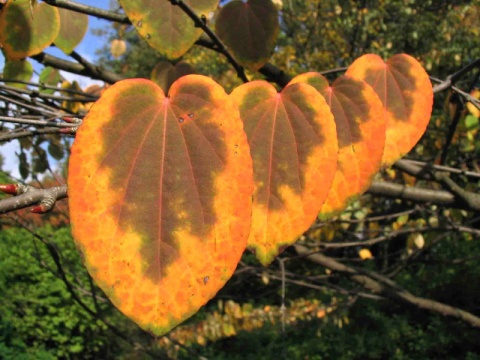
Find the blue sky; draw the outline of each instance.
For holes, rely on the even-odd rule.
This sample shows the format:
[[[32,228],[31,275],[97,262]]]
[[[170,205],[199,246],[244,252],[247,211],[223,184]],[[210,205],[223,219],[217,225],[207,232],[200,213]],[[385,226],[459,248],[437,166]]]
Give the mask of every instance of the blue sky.
[[[110,28],[111,25],[108,21],[89,16],[89,28],[83,40],[75,49],[78,53],[88,60],[94,62],[96,58],[95,52],[105,45],[106,39],[96,36],[92,34],[92,29]],[[0,146],[0,152],[5,158],[3,169],[10,172],[14,177],[19,177],[18,166],[18,160],[14,153],[19,152],[18,141],[12,141]],[[104,9],[109,9],[114,2],[111,0],[74,0],[79,3]],[[65,72],[61,72],[63,76],[70,81],[77,80],[83,89],[90,84],[99,82],[95,82],[88,78]],[[69,60],[74,61],[58,49],[51,47],[44,50],[49,54]],[[42,70],[43,66],[35,61],[30,59],[36,73],[38,74]],[[0,51],[0,73],[4,65],[4,58]],[[33,79],[35,82],[36,75]]]

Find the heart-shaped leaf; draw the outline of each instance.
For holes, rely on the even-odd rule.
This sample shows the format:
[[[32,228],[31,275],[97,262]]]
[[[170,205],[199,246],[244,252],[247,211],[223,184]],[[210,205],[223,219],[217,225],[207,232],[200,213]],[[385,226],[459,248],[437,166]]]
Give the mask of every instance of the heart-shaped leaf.
[[[70,213],[75,241],[85,257],[86,266],[98,284],[118,308],[143,328],[157,335],[163,334],[193,314],[220,289],[231,276],[245,248],[251,221],[251,198],[253,190],[252,166],[247,139],[243,131],[238,111],[221,86],[205,76],[189,75],[178,80],[170,89],[169,97],[154,83],[145,79],[132,79],[121,81],[108,88],[86,116],[73,145],[68,177]]]
[[[220,11],[215,23],[216,33],[233,54],[236,60],[242,65],[255,71],[268,62],[273,52],[276,43],[279,30],[278,11],[274,4],[269,0],[249,0],[245,2],[238,0],[234,0],[225,5]]]
[[[404,54],[394,55],[386,63],[378,55],[368,54],[359,58],[348,68],[346,75],[365,81],[372,86],[380,98],[387,112],[386,124],[387,128],[383,164],[389,166],[412,149],[424,133],[429,122],[433,104],[433,90],[428,75],[419,63],[412,57]]]
[[[326,201],[321,210],[322,216],[327,217],[344,209],[352,198],[363,193],[367,188],[373,179],[374,174],[380,169],[384,149],[386,128],[385,121],[385,113],[382,102],[372,88],[363,81],[350,78],[346,76],[342,76],[336,79],[332,86],[329,86],[328,80],[319,73],[305,73],[294,78],[290,83],[304,82],[313,86],[321,93],[329,105],[335,120],[339,147],[338,168],[331,188]]]
[[[156,0],[119,0],[120,3],[126,14],[139,33],[151,46],[169,59],[176,59],[183,55],[194,43],[198,39],[202,32],[201,28],[195,27],[193,20],[178,6],[172,5],[170,1],[164,0],[160,1]],[[183,0],[198,16],[207,15],[217,8],[219,0]]]
[[[33,74],[33,68],[30,62],[26,60],[11,61],[7,60],[4,67],[3,72],[3,78],[8,79],[29,82]],[[10,86],[21,88],[26,88],[28,84],[20,83],[11,83]]]
[[[290,85],[279,94],[270,83],[262,81],[254,81],[236,88],[230,96],[238,104],[251,149],[253,161],[255,190],[254,189],[252,227],[248,242],[249,247],[255,250],[256,256],[262,264],[268,265],[284,247],[292,244],[314,221],[326,197],[332,183],[337,165],[338,146],[334,120],[329,108],[322,96],[311,86],[301,83]]]
[[[56,46],[62,50],[66,54],[70,54],[81,41],[84,37],[88,28],[88,17],[87,15],[61,8],[57,8],[60,16],[60,30],[54,42]]]
[[[57,8],[51,6],[43,2],[31,4],[31,0],[17,0],[15,1],[8,1],[0,13],[0,40],[7,59],[14,60],[18,60],[39,53],[53,42],[59,32],[60,26],[60,20]]]
[[[181,61],[174,65],[167,61],[162,61],[157,63],[153,69],[150,76],[151,80],[158,84],[164,92],[168,92],[171,85],[178,79],[183,76],[196,73],[191,65],[184,61]]]

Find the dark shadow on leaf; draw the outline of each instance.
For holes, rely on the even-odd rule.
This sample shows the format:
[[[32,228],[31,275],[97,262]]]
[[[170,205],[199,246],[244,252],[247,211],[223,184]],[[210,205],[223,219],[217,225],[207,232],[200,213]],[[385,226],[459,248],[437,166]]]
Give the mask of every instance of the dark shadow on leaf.
[[[416,94],[420,91],[416,83],[416,75],[411,73],[412,68],[411,64],[400,56],[394,56],[387,61],[388,66],[385,78],[380,70],[368,70],[364,80],[373,87],[384,104],[386,100],[388,110],[393,116],[398,121],[408,122],[411,117]]]
[[[184,231],[201,239],[207,237],[216,222],[214,205],[215,189],[214,185],[217,174],[223,171],[227,156],[224,131],[210,120],[216,111],[208,92],[197,92],[192,97],[184,96],[170,101],[165,113],[165,108],[156,102],[157,98],[148,93],[149,88],[142,90],[141,85],[137,85],[128,92],[121,94],[110,107],[113,112],[111,121],[102,128],[105,153],[98,159],[102,165],[111,169],[110,183],[111,191],[123,193],[122,200],[111,212],[118,218],[118,224],[122,232],[134,231],[142,236],[143,246],[141,251],[144,262],[145,274],[156,282],[167,275],[169,265],[176,261],[178,255],[177,235],[179,231]],[[195,115],[195,119],[182,127],[178,118],[185,113]]]
[[[270,209],[281,209],[284,202],[280,193],[282,187],[286,186],[296,194],[302,194],[306,180],[304,170],[313,151],[317,146],[321,146],[326,140],[322,135],[322,127],[314,121],[316,114],[316,109],[307,103],[312,100],[305,96],[321,96],[311,89],[311,91],[305,90],[304,84],[293,84],[285,89],[282,95],[282,101],[277,105],[276,101],[266,89],[256,89],[245,97],[242,117],[251,148],[254,167],[254,177],[257,190],[256,201]]]

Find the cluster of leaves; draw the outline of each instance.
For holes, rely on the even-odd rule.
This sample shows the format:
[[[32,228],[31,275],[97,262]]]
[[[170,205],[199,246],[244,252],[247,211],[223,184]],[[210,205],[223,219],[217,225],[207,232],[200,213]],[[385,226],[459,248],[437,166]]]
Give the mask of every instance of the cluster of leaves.
[[[145,81],[128,83],[132,87],[127,92],[127,83],[119,83],[104,95],[86,119],[86,128],[80,131],[77,141],[83,142],[74,152],[74,179],[70,182],[88,201],[76,197],[73,215],[77,237],[90,238],[95,226],[106,227],[87,241],[76,239],[87,256],[87,265],[94,275],[100,266],[105,266],[107,277],[96,277],[102,288],[119,308],[129,314],[144,327],[159,334],[187,317],[216,292],[229,277],[248,239],[248,205],[243,200],[229,207],[237,188],[249,196],[248,154],[252,154],[255,202],[268,204],[267,221],[258,220],[262,209],[254,210],[253,220],[260,233],[269,226],[280,229],[281,242],[272,241],[274,250],[267,256],[257,247],[256,255],[266,263],[310,226],[319,211],[323,219],[344,208],[350,200],[349,209],[337,218],[339,221],[316,226],[301,238],[312,243],[312,250],[327,248],[326,254],[363,262],[366,268],[397,271],[400,263],[407,261],[425,247],[432,247],[438,240],[434,232],[440,230],[439,223],[470,221],[469,213],[453,210],[414,211],[399,217],[393,215],[385,221],[363,221],[367,216],[376,216],[387,210],[405,211],[405,203],[362,199],[350,202],[366,189],[379,164],[387,165],[409,150],[425,130],[423,125],[411,125],[419,131],[403,149],[386,159],[383,150],[403,141],[409,131],[385,130],[385,124],[396,122],[383,111],[395,102],[388,101],[388,94],[371,91],[372,68],[387,68],[389,73],[383,80],[401,83],[395,75],[399,67],[410,70],[397,72],[402,77],[409,72],[410,79],[418,79],[418,65],[406,58],[393,57],[386,64],[376,56],[361,58],[348,70],[348,77],[341,77],[330,85],[327,80],[314,73],[303,74],[279,93],[267,83],[253,82],[238,88],[238,80],[233,80],[236,72],[226,68],[227,62],[218,67],[218,61],[205,61],[206,55],[197,48],[183,55],[201,68],[200,72],[218,73],[218,79],[228,89],[235,89],[227,99],[221,89],[208,80],[192,77],[175,84],[176,77],[197,71],[184,62],[178,62],[175,67],[158,59],[180,56],[175,44],[184,42],[176,39],[174,44],[166,42],[172,33],[193,34],[188,41],[194,43],[198,33],[184,9],[170,19],[172,26],[161,37],[149,30],[157,20],[155,16],[151,20],[133,1],[123,4],[133,24],[149,43],[162,53],[154,56],[144,56],[143,52],[127,51],[127,57],[133,54],[144,64],[118,62],[120,74],[138,73],[139,68],[163,89],[163,95],[158,88]],[[312,69],[351,64],[366,48],[387,57],[400,51],[414,51],[428,69],[444,70],[452,64],[447,55],[452,48],[439,46],[445,31],[434,31],[434,26],[413,27],[422,14],[435,11],[444,15],[438,26],[444,30],[453,24],[469,36],[475,33],[475,12],[479,8],[467,5],[454,10],[443,2],[442,5],[412,0],[406,5],[404,1],[374,1],[378,6],[365,6],[355,1],[284,1],[280,17],[277,9],[282,7],[281,1],[274,2],[277,8],[267,1],[233,1],[219,10],[213,20],[205,7],[193,17],[199,29],[209,20],[233,55],[234,62],[250,68],[246,73],[250,78],[269,59],[275,42],[270,41],[279,33],[280,37],[272,61],[296,75]],[[291,167],[292,154],[306,144],[296,140],[293,143],[278,125],[287,118],[286,124],[293,125],[288,111],[280,116],[273,104],[276,97],[286,110],[289,104],[302,108],[305,115],[305,103],[324,103],[323,117],[334,119],[338,137],[332,133],[327,136],[331,152],[324,171],[316,178],[332,200],[328,209],[318,197],[309,204],[298,202],[288,217],[296,219],[297,230],[287,231],[288,223],[273,223],[271,214],[280,207],[273,203],[280,198],[281,207],[292,173],[306,179],[306,166]],[[182,344],[217,342],[219,353],[224,342],[221,337],[235,334],[257,349],[269,336],[270,340],[279,334],[267,329],[277,320],[269,316],[268,305],[250,311],[249,306],[231,303],[224,315],[214,311],[206,323],[207,329],[179,328],[174,336]],[[371,339],[365,329],[365,339],[358,339],[369,344],[361,348],[365,356],[391,357],[419,353],[421,346],[429,348],[429,342],[414,347],[415,336],[409,337],[405,349],[395,341],[403,331],[424,336],[427,331],[404,323],[398,317],[387,323],[401,330],[378,331],[389,336],[393,345],[388,349],[368,341]],[[306,333],[291,331],[292,342],[282,341],[293,359],[311,353],[313,348],[339,358],[353,356],[353,351],[337,351],[345,348],[339,339],[344,339],[342,332],[322,333],[323,341],[319,342],[314,332],[310,341],[303,341]],[[462,116],[460,132],[450,143],[455,150],[447,153],[454,165],[464,164],[465,157],[475,164],[479,115]],[[364,113],[381,113],[386,115],[382,126],[381,121],[376,122],[377,129],[368,131],[362,128],[361,138],[376,138],[374,161],[372,144],[350,141],[338,129],[355,129],[360,117],[357,112],[343,118],[341,114],[356,107],[364,107]],[[450,125],[447,117],[435,113],[432,130],[413,154],[431,159],[445,151],[443,138],[437,136]],[[171,303],[189,303],[185,313],[177,306],[166,305],[167,311],[178,317],[163,328],[157,324],[165,322],[154,313],[153,326],[137,316],[138,310],[149,312],[152,308],[151,303],[168,298]],[[128,46],[140,41],[132,33],[123,33],[124,25],[119,25],[120,39],[112,43],[112,56],[120,58],[127,47],[121,38],[129,39]],[[395,169],[387,169],[380,176],[392,182],[413,185],[426,184]],[[266,191],[268,200],[262,200],[261,191],[266,189],[261,170],[278,164],[277,176]],[[404,114],[419,114],[418,108],[426,107],[422,102],[416,110],[390,109],[402,129],[412,119]],[[368,159],[377,166],[354,179],[345,173]],[[344,242],[349,237],[369,238],[370,242],[351,241],[357,245],[347,245],[344,249],[329,251],[326,242]],[[255,125],[255,116],[271,126],[255,139],[249,129]],[[236,138],[230,124],[240,117],[249,145],[247,147],[240,134]],[[208,332],[231,315],[238,320],[218,333]],[[455,62],[475,53],[475,46],[455,50]],[[82,112],[80,102],[63,102],[62,107],[71,112]],[[222,248],[232,254],[228,260],[222,254],[215,260],[208,253]],[[255,49],[238,46],[238,39],[250,38]],[[107,220],[84,231],[76,230],[100,218]],[[432,89],[420,87],[411,97],[421,97]],[[133,291],[141,300],[141,307],[124,292]],[[178,351],[178,344],[163,338],[161,343]],[[252,323],[264,327],[266,338],[261,338]],[[172,286],[168,281],[159,285],[159,278],[169,277],[179,283]],[[229,234],[237,236],[238,246],[231,247]],[[400,22],[389,20],[389,14],[402,14]],[[335,146],[339,148],[338,167],[335,173],[332,164],[336,164]],[[196,11],[201,2],[183,1]],[[23,165],[30,166],[26,150],[22,151]],[[8,68],[15,68],[9,59],[4,72],[17,76]],[[206,264],[201,269],[190,264],[197,263],[200,256]],[[297,318],[302,318],[302,310],[291,315],[293,324]],[[406,86],[399,93],[400,98],[408,100]],[[180,10],[166,1],[159,7]],[[467,190],[475,190],[475,182],[465,182]],[[267,349],[266,358],[283,349]],[[86,149],[93,143],[103,144],[104,148]],[[279,152],[265,150],[270,141]],[[371,316],[381,322],[389,318],[377,314]],[[146,115],[145,123],[137,122],[133,118]],[[108,240],[112,235],[125,249]],[[213,158],[228,164],[228,172]],[[246,354],[249,347],[245,343],[238,345]],[[427,17],[429,24],[438,21],[436,16]],[[223,51],[219,45],[206,44],[217,51]],[[295,92],[303,93],[299,102],[295,102]],[[58,80],[42,80],[44,83],[57,85]],[[302,197],[315,199],[314,190]],[[267,137],[278,133],[282,135],[273,141]],[[79,187],[75,177],[86,177]],[[19,62],[19,68],[28,68],[28,62]],[[49,79],[51,68],[41,75]],[[303,218],[306,208],[312,219]],[[345,192],[345,184],[356,184]],[[382,244],[382,236],[393,240]],[[194,87],[195,81],[208,87]],[[256,38],[250,34],[266,31]],[[33,175],[42,167],[33,166]],[[211,262],[217,267],[212,271],[208,267]],[[219,2],[209,2],[213,10]],[[311,320],[309,330],[318,324]],[[232,21],[232,10],[239,22]],[[301,338],[306,348],[297,345]],[[239,163],[231,165],[230,156]],[[319,106],[307,111],[319,112]],[[97,259],[91,254],[100,250]],[[306,299],[305,304],[319,303]],[[135,159],[146,158],[145,164]],[[80,212],[92,213],[90,218]],[[252,21],[261,17],[265,22]],[[287,152],[288,145],[296,149]],[[379,350],[371,354],[372,346]],[[252,354],[262,356],[252,348]],[[225,141],[211,141],[219,137]],[[321,156],[310,156],[317,161]],[[263,53],[259,59],[254,54]],[[470,233],[463,240],[472,238]],[[386,136],[386,148],[382,142]],[[171,86],[169,97],[165,96]],[[214,236],[209,230],[215,228]]]
[[[190,347],[198,345],[204,346],[208,343],[215,342],[230,337],[235,336],[244,331],[249,332],[253,332],[267,326],[274,326],[279,324],[283,321],[288,326],[294,326],[300,322],[305,321],[311,321],[315,319],[320,319],[335,310],[337,304],[331,304],[327,306],[316,299],[310,300],[301,299],[291,302],[286,309],[276,306],[265,305],[263,308],[256,308],[251,304],[246,303],[242,305],[231,300],[227,301],[218,300],[217,309],[207,314],[205,318],[192,324],[188,324],[179,327],[173,330],[168,337],[163,337],[158,341],[161,347],[167,349],[169,354],[172,358],[176,358],[181,355],[183,350],[178,344]]]
[[[0,41],[6,61],[2,76],[7,79],[14,79],[28,82],[33,74],[33,67],[26,57],[38,54],[53,43],[66,54],[70,54],[83,38],[88,28],[88,15],[80,14],[64,9],[53,7],[43,2],[28,0],[8,1],[0,13]],[[40,75],[40,82],[44,85],[55,86],[62,80],[58,70],[51,67],[45,67]],[[64,82],[61,87],[74,89],[76,85]],[[47,93],[53,93],[52,89],[44,88],[40,91]],[[26,83],[17,83],[12,86],[26,87]]]
[[[84,36],[88,27],[88,16],[63,9],[53,7],[43,2],[27,0],[19,0],[15,1],[8,1],[0,13],[0,41],[3,46],[3,50],[8,60],[12,61],[21,60],[29,56],[37,54],[53,43],[66,54],[70,54],[82,39]]]
[[[372,55],[360,58],[332,86],[319,74],[311,73],[298,76],[280,93],[266,81],[254,81],[238,87],[228,96],[220,86],[208,78],[195,75],[185,76],[173,83],[168,96],[153,83],[145,80],[124,80],[107,89],[85,118],[74,145],[69,170],[70,206],[74,235],[86,259],[86,265],[102,288],[119,308],[143,327],[161,335],[192,314],[221,288],[231,275],[246,245],[253,249],[261,263],[267,266],[283,248],[293,243],[312,224],[320,211],[325,218],[345,208],[349,199],[362,193],[382,164],[389,165],[411,148],[423,134],[430,116],[433,93],[427,75],[414,59],[405,55],[393,57],[386,63],[378,57]],[[153,12],[145,12],[139,3],[122,4],[131,21],[148,43],[167,56],[178,57],[188,49],[200,34],[192,25],[183,24],[188,11],[197,10],[204,13],[208,8],[172,8],[171,21],[183,26],[163,29],[157,34],[152,30],[164,15],[166,3]],[[232,44],[239,43],[238,35],[245,31],[252,36],[248,24],[257,22],[274,40],[278,31],[277,9],[270,2],[230,2],[222,9],[216,23],[218,35]],[[237,61],[255,71],[269,59],[252,41],[254,49],[230,46]],[[197,263],[197,255],[210,255],[209,265]],[[137,194],[139,186],[149,188],[150,197]],[[234,13],[240,15],[240,25],[230,19]],[[172,82],[168,74],[162,78],[166,86]],[[145,223],[146,216],[152,212],[156,215]],[[101,225],[96,221],[100,213],[104,219]],[[258,21],[273,15],[272,21]],[[137,285],[132,295],[132,281]],[[253,204],[250,209],[250,198],[253,192]]]

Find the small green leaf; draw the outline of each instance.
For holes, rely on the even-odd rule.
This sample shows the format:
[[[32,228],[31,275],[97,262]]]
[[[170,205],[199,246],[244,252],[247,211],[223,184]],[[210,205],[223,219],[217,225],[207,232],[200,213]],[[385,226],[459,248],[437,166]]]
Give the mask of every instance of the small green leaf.
[[[21,154],[17,154],[19,158],[19,171],[22,178],[22,179],[26,179],[29,176],[30,172],[30,168],[28,163],[26,154],[23,152],[19,153]]]
[[[30,62],[26,60],[12,61],[7,60],[3,72],[3,77],[6,79],[16,80],[28,82],[31,78],[33,74],[33,68]],[[9,83],[9,86],[20,88],[26,88],[28,84],[18,83]]]
[[[37,173],[44,173],[48,168],[48,162],[47,155],[45,150],[41,148],[37,148],[37,152],[33,157],[33,171]]]
[[[479,118],[474,116],[470,114],[466,116],[464,122],[465,120],[465,126],[467,130],[473,130],[479,127]]]
[[[45,67],[40,74],[39,78],[39,82],[44,85],[56,86],[61,80],[61,77],[58,69],[55,69],[51,67]],[[52,94],[56,91],[53,89],[43,89],[41,87],[40,91],[43,93]]]
[[[62,146],[58,143],[54,142],[50,142],[49,146],[48,147],[48,153],[56,160],[60,160],[62,159],[64,155],[64,151]]]
[[[32,143],[31,138],[25,137],[26,138],[22,138],[18,139],[19,142],[22,149],[27,149],[27,150],[31,148],[32,147]]]

